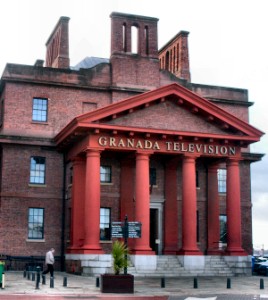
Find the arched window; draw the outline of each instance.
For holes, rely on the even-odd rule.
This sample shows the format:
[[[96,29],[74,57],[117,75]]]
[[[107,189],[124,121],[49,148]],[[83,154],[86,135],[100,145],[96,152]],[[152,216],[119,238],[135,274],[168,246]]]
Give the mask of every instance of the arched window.
[[[138,27],[134,25],[132,26],[131,27],[131,51],[132,53],[137,54],[138,52]]]
[[[126,39],[127,41],[126,36],[126,25],[124,22],[122,29],[122,39],[123,51],[126,52],[127,50],[126,44],[127,45]]]
[[[177,45],[177,70],[179,70],[179,42]]]
[[[144,32],[145,42],[145,51],[146,55],[149,55],[149,35],[148,26],[145,26]]]
[[[167,50],[166,54],[165,67],[165,69],[169,71],[169,53]]]

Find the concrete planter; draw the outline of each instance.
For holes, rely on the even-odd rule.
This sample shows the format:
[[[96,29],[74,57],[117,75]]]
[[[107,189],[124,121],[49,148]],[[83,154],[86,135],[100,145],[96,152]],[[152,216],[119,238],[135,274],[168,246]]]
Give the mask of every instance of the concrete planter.
[[[101,292],[104,293],[134,293],[134,276],[130,274],[121,274],[117,275],[113,274],[102,274],[101,277]]]

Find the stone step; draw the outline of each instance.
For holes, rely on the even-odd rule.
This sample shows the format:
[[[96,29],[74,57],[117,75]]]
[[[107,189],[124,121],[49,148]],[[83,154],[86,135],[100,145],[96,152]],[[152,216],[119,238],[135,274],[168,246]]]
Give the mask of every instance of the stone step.
[[[157,256],[157,266],[156,271],[152,272],[145,270],[141,271],[141,270],[137,271],[134,266],[128,268],[129,273],[133,274],[134,276],[149,277],[175,277],[186,276],[184,277],[191,276],[227,276],[231,277],[233,274],[227,265],[221,257],[206,257],[205,262],[205,266],[203,270],[185,270],[176,256]]]

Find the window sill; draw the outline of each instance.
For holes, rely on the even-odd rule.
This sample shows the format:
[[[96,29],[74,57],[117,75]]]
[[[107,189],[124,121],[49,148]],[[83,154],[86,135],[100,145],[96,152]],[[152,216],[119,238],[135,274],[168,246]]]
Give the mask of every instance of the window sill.
[[[48,122],[40,121],[33,121],[30,123],[35,124],[46,125],[50,125],[49,124]]]
[[[47,187],[47,185],[45,184],[28,184],[29,187],[39,187],[37,188],[43,187]]]
[[[113,242],[110,240],[100,240],[100,244],[110,244]]]
[[[102,185],[112,186],[114,184],[112,183],[101,182],[101,186]]]
[[[37,243],[44,243],[45,241],[45,239],[26,239],[26,242],[34,243],[32,242]]]

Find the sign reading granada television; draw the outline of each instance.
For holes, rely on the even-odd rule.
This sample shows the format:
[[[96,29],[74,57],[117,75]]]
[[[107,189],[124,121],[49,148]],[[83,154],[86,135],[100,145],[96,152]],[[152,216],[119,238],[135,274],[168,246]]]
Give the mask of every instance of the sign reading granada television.
[[[99,136],[98,139],[98,144],[103,147],[108,148],[122,149],[147,150],[152,150],[156,152],[169,152],[190,153],[194,153],[203,155],[236,156],[240,150],[240,149],[234,146],[229,145],[225,145],[206,143],[177,142],[171,141],[163,141],[161,140],[157,141],[148,139],[128,138],[113,137],[103,136]]]
[[[127,226],[125,223],[126,222],[112,222],[112,233],[111,233],[113,238],[140,238],[141,236],[141,222],[127,222]]]

